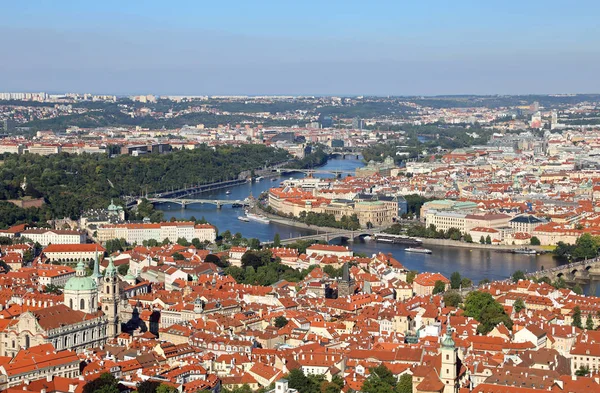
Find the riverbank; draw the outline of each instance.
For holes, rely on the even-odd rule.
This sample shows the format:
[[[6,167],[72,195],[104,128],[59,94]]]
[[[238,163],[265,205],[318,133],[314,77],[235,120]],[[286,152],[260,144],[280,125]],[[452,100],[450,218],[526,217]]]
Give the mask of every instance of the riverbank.
[[[448,239],[419,238],[421,239],[424,245],[433,245],[447,247],[469,248],[472,249],[484,249],[498,251],[507,251],[521,248],[526,247],[538,251],[548,251],[544,246],[533,246],[529,245],[525,246],[509,245],[492,245],[476,243],[471,243]]]
[[[283,225],[296,228],[305,229],[313,231],[317,234],[317,232],[321,233],[332,232],[336,232],[340,230],[339,228],[323,227],[312,225],[307,224],[287,218],[282,217],[271,213],[269,213],[262,209],[258,203],[250,211],[256,214],[262,215],[268,218],[273,222]]]

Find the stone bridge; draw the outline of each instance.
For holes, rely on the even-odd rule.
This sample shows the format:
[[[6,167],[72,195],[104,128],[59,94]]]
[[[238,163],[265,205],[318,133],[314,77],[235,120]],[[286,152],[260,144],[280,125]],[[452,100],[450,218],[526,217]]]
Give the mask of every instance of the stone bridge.
[[[526,278],[538,278],[547,277],[553,281],[559,278],[563,279],[570,284],[585,284],[589,283],[594,287],[596,282],[600,281],[600,258],[596,258],[572,263],[566,265],[562,265],[549,269],[542,270],[526,274]]]

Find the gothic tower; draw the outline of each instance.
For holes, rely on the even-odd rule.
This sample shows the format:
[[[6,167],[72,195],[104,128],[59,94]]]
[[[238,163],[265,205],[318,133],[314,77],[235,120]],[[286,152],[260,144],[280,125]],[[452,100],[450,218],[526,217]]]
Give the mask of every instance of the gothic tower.
[[[103,282],[103,287],[102,306],[104,313],[107,317],[108,321],[107,337],[112,338],[119,334],[120,327],[119,316],[119,291],[117,279],[117,271],[112,258],[110,258],[108,267],[106,269]]]
[[[354,294],[355,286],[355,281],[350,276],[349,267],[347,263],[344,263],[343,268],[342,275],[342,279],[338,283],[338,297],[345,297]]]
[[[452,331],[450,325],[448,325],[445,337],[441,340],[441,355],[442,357],[441,362],[440,379],[445,385],[443,393],[454,393],[458,392],[458,364],[457,349],[454,341],[452,338]]]

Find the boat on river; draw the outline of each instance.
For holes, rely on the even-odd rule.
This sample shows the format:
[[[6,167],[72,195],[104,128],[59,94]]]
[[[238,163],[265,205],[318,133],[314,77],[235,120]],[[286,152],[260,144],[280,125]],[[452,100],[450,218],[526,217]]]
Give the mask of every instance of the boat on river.
[[[536,250],[525,247],[525,248],[516,249],[512,250],[512,253],[517,254],[534,255],[538,254]]]
[[[259,223],[269,224],[270,222],[270,220],[266,217],[261,215],[255,214],[248,212],[246,212],[246,218],[252,221],[261,222]]]
[[[379,233],[374,235],[374,241],[381,243],[387,243],[402,244],[412,246],[418,246],[422,244],[422,241],[418,239],[412,238],[408,236],[402,235],[398,235]]]
[[[238,216],[237,219],[244,222],[248,222],[251,220],[247,217],[241,216]]]
[[[410,247],[412,248],[406,248],[405,250],[406,252],[417,253],[428,254],[432,254],[432,251],[428,249],[420,247],[414,247],[416,248]]]

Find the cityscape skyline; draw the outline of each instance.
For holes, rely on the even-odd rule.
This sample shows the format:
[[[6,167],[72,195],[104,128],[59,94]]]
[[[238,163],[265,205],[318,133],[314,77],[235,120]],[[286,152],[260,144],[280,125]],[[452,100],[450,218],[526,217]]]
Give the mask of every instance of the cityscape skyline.
[[[521,94],[588,93],[600,90],[600,84],[595,77],[595,65],[600,58],[596,43],[600,35],[593,18],[600,6],[592,2],[579,2],[566,8],[557,2],[506,3],[501,6],[464,1],[456,4],[402,5],[384,1],[366,7],[358,2],[328,2],[323,4],[310,1],[292,5],[263,2],[251,6],[239,1],[224,5],[179,2],[166,8],[157,2],[118,4],[111,2],[92,4],[35,2],[35,8],[12,4],[5,6],[5,22],[0,31],[7,38],[4,49],[16,60],[0,65],[0,82],[6,91],[83,91],[100,94],[241,95],[359,95],[395,96],[465,94]]]

